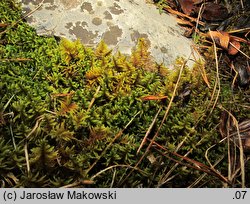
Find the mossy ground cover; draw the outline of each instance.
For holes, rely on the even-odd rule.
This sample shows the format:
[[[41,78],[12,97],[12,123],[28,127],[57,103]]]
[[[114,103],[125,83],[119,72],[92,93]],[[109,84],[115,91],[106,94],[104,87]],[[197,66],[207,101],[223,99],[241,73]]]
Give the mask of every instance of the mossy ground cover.
[[[242,180],[239,162],[235,164],[235,174],[232,179],[228,173],[228,144],[219,131],[221,116],[228,111],[240,122],[249,116],[249,109],[245,108],[248,92],[239,88],[232,89],[231,76],[217,72],[213,62],[216,60],[211,56],[211,66],[198,61],[192,70],[186,67],[184,60],[178,58],[174,70],[169,70],[162,65],[155,64],[150,57],[146,44],[142,39],[130,57],[126,57],[119,53],[113,55],[103,41],[94,49],[87,48],[78,41],[73,42],[63,39],[57,41],[55,37],[39,37],[34,30],[22,20],[20,7],[13,0],[2,0],[0,4],[0,99],[0,178],[2,187],[178,187],[241,187]],[[244,171],[249,180],[249,168],[246,164]],[[148,135],[144,145],[138,150],[145,135]],[[236,155],[239,156],[239,148],[235,148]],[[218,73],[221,79],[218,86]]]

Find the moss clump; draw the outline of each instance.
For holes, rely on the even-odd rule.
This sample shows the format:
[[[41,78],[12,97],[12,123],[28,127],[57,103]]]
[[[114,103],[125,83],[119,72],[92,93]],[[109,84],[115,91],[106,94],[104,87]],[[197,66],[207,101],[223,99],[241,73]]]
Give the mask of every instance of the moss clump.
[[[149,140],[153,138],[159,127],[171,98],[183,64],[183,60],[178,60],[174,70],[170,71],[161,65],[153,64],[143,39],[138,45],[131,58],[126,57],[119,53],[114,56],[103,41],[95,50],[86,47],[78,41],[73,42],[63,39],[58,43],[54,37],[45,37],[37,36],[34,30],[22,21],[11,27],[21,16],[18,6],[12,0],[5,0],[0,2],[1,23],[8,24],[7,28],[3,28],[0,37],[0,94],[1,98],[0,109],[0,175],[1,185],[7,187],[59,187],[63,186],[120,187],[185,187],[194,183],[205,172],[191,164],[192,168],[185,164],[176,165],[176,161],[185,162],[177,154],[186,156],[205,165],[218,163],[216,168],[222,175],[227,175],[227,144],[222,142],[218,127],[222,110],[221,106],[232,111],[237,115],[239,120],[243,119],[249,112],[241,109],[231,101],[244,100],[244,94],[240,92],[232,93],[229,82],[225,79],[221,85],[221,91],[218,102],[211,113],[214,100],[213,95],[213,89],[216,75],[212,69],[206,74],[209,79],[210,89],[204,79],[204,74],[201,70],[201,64],[197,64],[192,70],[184,67],[174,100],[171,104],[171,108],[159,131],[154,144],[146,152],[149,142],[145,143],[142,149],[137,153],[142,140],[155,118],[155,122],[148,136]],[[218,174],[207,172],[208,174],[200,183],[207,187],[222,187],[225,183]],[[144,100],[149,96],[167,96],[167,99],[157,100]],[[209,162],[205,157],[205,153],[208,149]],[[155,116],[160,108],[159,115]]]

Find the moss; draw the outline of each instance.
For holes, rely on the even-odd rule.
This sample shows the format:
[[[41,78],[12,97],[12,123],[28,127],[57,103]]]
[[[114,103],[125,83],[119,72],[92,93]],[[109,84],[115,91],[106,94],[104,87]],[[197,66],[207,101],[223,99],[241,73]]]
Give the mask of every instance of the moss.
[[[148,138],[152,139],[156,133],[163,118],[173,92],[183,61],[177,60],[174,70],[169,70],[162,65],[158,65],[153,62],[147,50],[147,46],[142,39],[130,58],[119,53],[114,56],[104,42],[100,42],[99,46],[94,50],[86,47],[78,41],[73,42],[63,39],[58,43],[54,37],[45,37],[37,36],[34,30],[23,21],[19,21],[14,27],[8,25],[0,36],[1,47],[0,58],[0,94],[1,98],[0,109],[0,158],[1,162],[0,171],[1,185],[8,187],[58,187],[74,183],[84,187],[89,186],[81,181],[93,179],[94,183],[90,187],[110,187],[112,182],[114,187],[185,187],[190,185],[203,174],[203,171],[183,165],[178,165],[173,168],[177,160],[181,162],[181,158],[172,153],[177,152],[182,156],[189,152],[188,157],[198,162],[209,165],[204,153],[210,148],[209,157],[211,163],[215,164],[221,156],[225,157],[216,165],[217,171],[227,173],[227,143],[220,143],[221,136],[218,130],[221,114],[220,106],[229,109],[237,115],[239,120],[244,119],[249,112],[241,109],[236,105],[246,98],[242,92],[232,93],[227,77],[221,84],[221,91],[218,104],[210,115],[212,94],[215,82],[215,74],[213,70],[207,70],[210,86],[204,80],[204,74],[199,63],[192,69],[185,67],[172,106],[155,141],[159,146],[154,145],[147,151],[148,141],[138,154],[137,151],[158,110],[162,109],[156,119]],[[0,2],[1,23],[12,24],[20,19],[21,14],[18,6],[10,0],[5,0]],[[210,174],[201,181],[204,187],[221,187],[225,184],[217,175]],[[167,100],[142,100],[146,96],[168,96]],[[167,173],[172,171],[171,176],[175,177],[167,182]],[[146,157],[139,163],[139,159],[145,154],[151,157]],[[160,146],[169,150],[161,149]]]

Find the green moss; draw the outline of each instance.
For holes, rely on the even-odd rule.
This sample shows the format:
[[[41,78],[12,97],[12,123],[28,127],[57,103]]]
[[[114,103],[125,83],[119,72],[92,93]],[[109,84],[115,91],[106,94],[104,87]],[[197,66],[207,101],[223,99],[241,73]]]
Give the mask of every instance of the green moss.
[[[181,159],[170,153],[178,150],[179,154],[184,155],[189,152],[188,157],[204,164],[209,165],[205,157],[206,150],[215,145],[209,152],[210,163],[214,164],[224,154],[224,158],[216,167],[221,173],[227,173],[227,143],[219,143],[221,136],[218,130],[221,114],[220,105],[232,111],[238,116],[238,120],[244,119],[250,111],[240,110],[232,100],[238,103],[246,98],[241,92],[233,93],[230,88],[230,83],[226,78],[221,85],[218,107],[210,114],[212,92],[216,74],[211,70],[207,70],[211,88],[204,82],[199,64],[192,69],[185,67],[171,108],[155,141],[170,152],[166,158],[166,152],[156,146],[151,147],[147,154],[155,157],[154,163],[146,157],[138,164],[139,159],[143,156],[149,143],[147,142],[137,155],[137,151],[158,110],[162,108],[148,137],[152,140],[163,118],[174,89],[183,61],[177,60],[175,70],[170,70],[153,62],[147,50],[147,46],[142,38],[131,57],[126,57],[119,53],[114,56],[103,41],[95,50],[86,47],[78,41],[72,42],[63,38],[59,43],[52,37],[45,37],[37,36],[34,30],[21,20],[15,27],[8,26],[0,36],[0,94],[1,98],[0,109],[0,162],[0,178],[2,186],[13,187],[59,187],[72,183],[79,182],[79,186],[88,186],[80,181],[92,179],[96,182],[90,187],[108,187],[113,183],[113,187],[154,187],[158,186],[167,187],[185,187],[191,184],[204,173],[181,164],[174,168],[170,176],[176,176],[165,183],[166,175],[176,163],[172,159]],[[21,16],[18,6],[10,0],[5,0],[0,2],[1,23],[14,24]],[[219,178],[210,174],[201,181],[206,187],[222,187],[223,183]],[[168,96],[167,100],[142,100],[146,96]]]

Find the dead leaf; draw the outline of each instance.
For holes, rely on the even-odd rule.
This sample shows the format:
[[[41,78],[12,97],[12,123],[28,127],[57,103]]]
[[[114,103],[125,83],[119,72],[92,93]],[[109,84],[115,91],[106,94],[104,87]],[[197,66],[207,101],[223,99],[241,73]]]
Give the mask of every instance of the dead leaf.
[[[168,98],[167,96],[160,96],[151,95],[142,97],[141,96],[141,100],[146,100],[144,101],[153,100],[162,100]]]
[[[225,20],[228,16],[228,12],[227,8],[221,5],[215,3],[209,2],[205,4],[204,7],[202,14],[202,18],[208,21],[220,21]]]
[[[221,31],[209,31],[209,36],[215,40],[216,44],[217,44],[223,48],[227,50],[229,45],[230,37],[230,36],[227,32]]]
[[[228,47],[229,42],[230,38],[230,36],[227,32],[221,31],[218,32],[221,34],[220,43],[221,47],[225,49],[229,48]]]
[[[237,54],[239,51],[241,46],[239,42],[237,41],[234,41],[230,42],[228,49],[228,54],[233,55]]]
[[[182,11],[186,14],[189,15],[195,10],[195,6],[193,0],[179,0],[179,3],[181,6]]]

